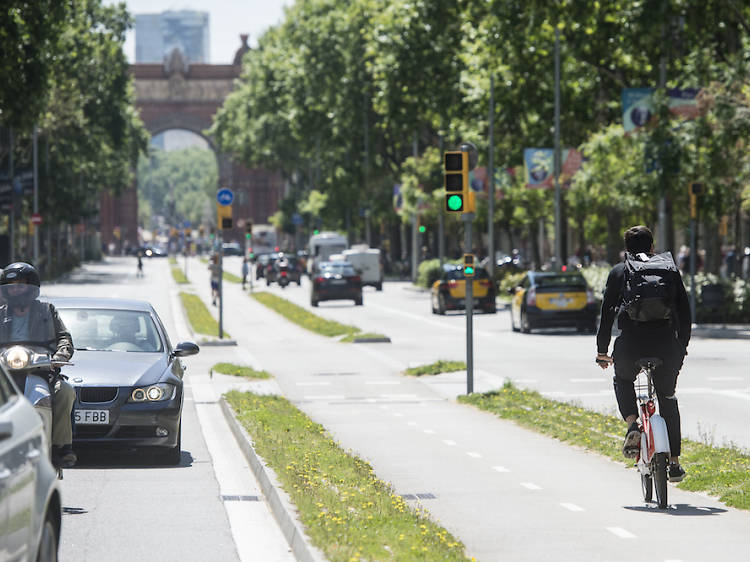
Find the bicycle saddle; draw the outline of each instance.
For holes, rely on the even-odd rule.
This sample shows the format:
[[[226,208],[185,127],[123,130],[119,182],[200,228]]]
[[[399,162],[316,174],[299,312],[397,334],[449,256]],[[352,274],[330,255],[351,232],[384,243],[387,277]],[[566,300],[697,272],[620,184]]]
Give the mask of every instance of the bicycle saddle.
[[[646,357],[636,360],[636,365],[642,369],[651,368],[651,369],[656,368],[664,362],[660,358],[650,357]]]

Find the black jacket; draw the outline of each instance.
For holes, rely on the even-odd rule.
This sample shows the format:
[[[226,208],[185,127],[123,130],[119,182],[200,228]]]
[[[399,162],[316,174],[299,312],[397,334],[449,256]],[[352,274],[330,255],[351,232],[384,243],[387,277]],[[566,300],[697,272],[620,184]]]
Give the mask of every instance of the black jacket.
[[[31,303],[29,313],[29,340],[23,343],[38,345],[46,348],[55,360],[68,361],[73,356],[74,350],[72,339],[57,311],[52,304],[36,300]],[[9,344],[11,333],[12,313],[6,303],[0,307],[0,347]]]
[[[685,288],[679,272],[672,272],[672,281],[676,289],[675,318],[657,322],[636,322],[631,319],[626,312],[619,310],[622,299],[622,292],[624,287],[625,263],[623,262],[615,265],[610,272],[607,280],[602,304],[600,324],[597,336],[597,352],[603,354],[607,354],[611,337],[611,330],[615,317],[619,311],[618,325],[624,335],[638,335],[643,332],[648,337],[656,336],[660,333],[668,334],[673,333],[686,349],[691,335],[691,316],[690,307]]]

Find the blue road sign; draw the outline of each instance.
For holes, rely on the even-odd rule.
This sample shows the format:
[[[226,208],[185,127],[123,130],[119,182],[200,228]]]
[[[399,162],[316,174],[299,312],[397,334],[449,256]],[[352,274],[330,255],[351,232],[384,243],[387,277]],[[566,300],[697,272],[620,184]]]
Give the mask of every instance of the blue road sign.
[[[218,204],[223,206],[227,206],[231,205],[234,199],[234,195],[232,190],[228,188],[222,188],[217,191],[217,200]]]
[[[298,213],[294,213],[291,218],[292,224],[295,225],[302,225],[304,221],[303,222],[303,217]]]

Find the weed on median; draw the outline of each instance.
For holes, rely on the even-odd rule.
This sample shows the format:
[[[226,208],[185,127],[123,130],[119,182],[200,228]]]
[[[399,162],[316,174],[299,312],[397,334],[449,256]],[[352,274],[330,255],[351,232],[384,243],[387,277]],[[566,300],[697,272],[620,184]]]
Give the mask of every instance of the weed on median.
[[[402,373],[409,376],[437,375],[438,374],[466,370],[466,363],[462,361],[439,360],[431,364],[408,368]]]
[[[172,275],[175,281],[179,284],[188,284],[189,282],[185,276],[182,270],[177,267],[172,267],[171,269]]]
[[[515,421],[523,426],[572,444],[597,452],[630,466],[633,462],[623,460],[621,448],[625,425],[621,419],[570,404],[545,398],[536,391],[522,390],[508,382],[499,390],[486,393],[458,397],[459,401],[493,413],[501,418]],[[737,449],[728,447],[716,447],[683,438],[680,460],[687,472],[687,478],[677,486],[683,489],[705,492],[717,497],[728,506],[750,510],[750,456]]]
[[[426,510],[412,508],[385,482],[377,478],[372,467],[364,461],[341,448],[325,430],[284,398],[232,391],[225,396],[251,437],[256,451],[273,469],[296,507],[312,541],[331,561],[376,560],[466,560],[463,544],[446,530],[429,519]]]
[[[223,273],[223,279],[226,281],[234,283],[240,283],[242,282],[242,278],[236,275],[231,273],[224,270]]]
[[[269,372],[256,370],[248,366],[242,366],[224,362],[213,365],[211,370],[218,373],[235,376],[239,376],[254,379],[268,379],[272,377]]]
[[[194,332],[214,336],[218,335],[218,323],[213,317],[208,309],[203,302],[197,295],[183,292],[180,292],[179,295],[182,303]],[[226,339],[230,337],[228,333],[224,331],[223,335]]]
[[[379,334],[363,334],[360,329],[354,326],[342,324],[335,321],[322,318],[283,298],[268,292],[257,292],[250,295],[255,299],[288,319],[306,329],[324,336],[333,337],[344,336],[341,341],[350,342],[359,337],[378,338],[384,338]]]

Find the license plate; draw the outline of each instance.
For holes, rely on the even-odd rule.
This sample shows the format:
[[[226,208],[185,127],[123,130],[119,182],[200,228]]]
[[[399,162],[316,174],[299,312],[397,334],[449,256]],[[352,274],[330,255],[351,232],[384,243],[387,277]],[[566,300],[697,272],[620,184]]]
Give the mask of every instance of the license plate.
[[[336,285],[343,285],[347,283],[347,281],[345,280],[333,280],[332,279],[331,284]]]
[[[109,410],[75,410],[74,417],[76,424],[86,425],[87,424],[109,424]]]

